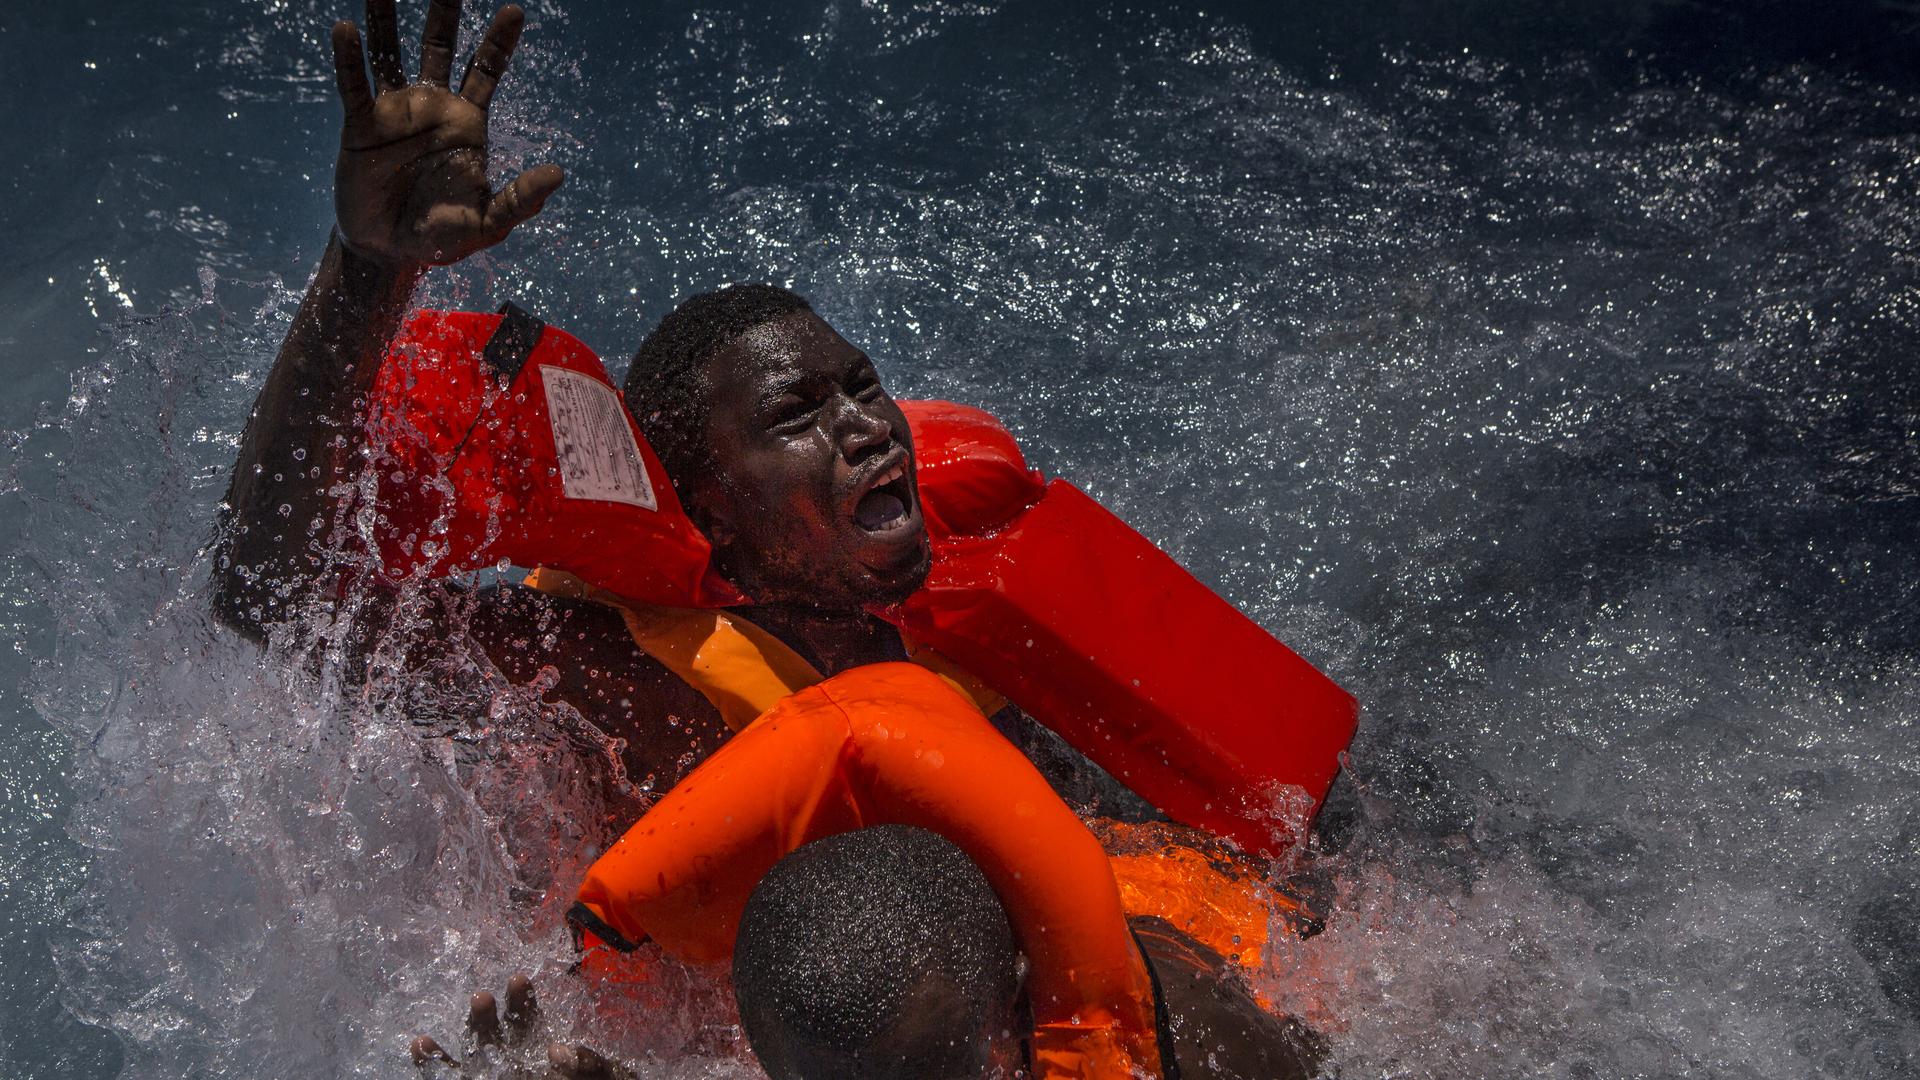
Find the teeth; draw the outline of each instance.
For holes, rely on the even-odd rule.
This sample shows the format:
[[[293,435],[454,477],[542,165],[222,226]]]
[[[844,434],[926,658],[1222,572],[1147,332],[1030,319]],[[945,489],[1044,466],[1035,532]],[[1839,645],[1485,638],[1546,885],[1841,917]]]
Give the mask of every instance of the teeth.
[[[883,535],[901,531],[910,528],[912,524],[912,514],[902,501],[902,513],[896,517],[876,526],[861,526],[871,535]],[[903,463],[892,467],[877,476],[866,486],[865,491],[870,494],[907,476],[908,466]]]

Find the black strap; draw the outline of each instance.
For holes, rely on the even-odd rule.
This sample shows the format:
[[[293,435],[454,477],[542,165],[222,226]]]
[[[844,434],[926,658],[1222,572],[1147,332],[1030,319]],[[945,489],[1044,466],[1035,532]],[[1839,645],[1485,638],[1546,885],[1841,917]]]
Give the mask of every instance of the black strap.
[[[1137,931],[1131,931],[1137,949],[1148,972],[1154,1001],[1156,1036],[1160,1058],[1162,1080],[1181,1080],[1181,1073],[1174,1053],[1170,1011],[1166,1003],[1160,978],[1152,963],[1150,956]]]
[[[621,953],[634,952],[640,944],[630,940],[609,925],[584,903],[577,902],[567,911],[566,920],[576,932],[576,946],[579,942],[577,931],[583,931],[592,934],[609,947]]]
[[[482,358],[489,367],[509,383],[516,378],[543,334],[545,325],[542,321],[511,302],[506,302],[498,309],[503,318],[484,348]]]
[[[525,364],[544,332],[545,324],[510,301],[500,307],[501,321],[483,349],[482,361],[502,378],[504,384],[511,384]],[[453,451],[453,456],[457,457],[485,415],[484,410],[475,416]]]

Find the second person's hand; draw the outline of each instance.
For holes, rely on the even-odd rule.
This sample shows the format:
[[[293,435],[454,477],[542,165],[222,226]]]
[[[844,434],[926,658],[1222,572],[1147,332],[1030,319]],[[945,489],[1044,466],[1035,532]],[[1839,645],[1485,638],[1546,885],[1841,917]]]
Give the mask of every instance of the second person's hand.
[[[492,993],[480,990],[471,996],[466,1024],[471,1048],[477,1051],[519,1047],[531,1042],[543,1024],[530,978],[522,972],[507,982],[504,1018]],[[515,1079],[537,1076],[561,1080],[636,1080],[631,1070],[579,1043],[548,1043],[536,1063],[510,1061],[490,1074]],[[413,1064],[426,1075],[446,1075],[443,1065],[462,1075],[489,1075],[487,1065],[470,1057],[464,1066],[429,1035],[421,1034],[412,1039],[408,1049]]]

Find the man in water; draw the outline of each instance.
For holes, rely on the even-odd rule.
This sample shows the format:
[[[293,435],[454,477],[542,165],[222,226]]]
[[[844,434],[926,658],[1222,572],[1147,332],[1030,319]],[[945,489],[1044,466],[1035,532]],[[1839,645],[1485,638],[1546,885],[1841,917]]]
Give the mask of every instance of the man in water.
[[[542,208],[564,179],[558,166],[535,166],[496,191],[487,183],[488,107],[522,32],[522,11],[502,7],[452,89],[460,0],[432,0],[423,33],[418,79],[404,76],[393,0],[367,0],[365,37],[347,21],[333,27],[332,42],[345,117],[335,175],[336,228],[248,423],[230,488],[213,599],[223,620],[257,637],[344,595],[333,527],[351,519],[361,461],[355,420],[424,273],[496,244]],[[712,542],[716,569],[755,600],[750,617],[827,675],[907,656],[898,631],[865,611],[906,598],[926,579],[930,555],[915,488],[908,425],[868,359],[787,289],[742,285],[684,300],[640,346],[626,384],[627,400],[693,519]],[[728,736],[709,701],[635,646],[614,609],[507,585],[462,595],[457,629],[449,592],[413,621],[402,654],[423,658],[462,634],[509,677],[526,682],[548,667],[560,675],[549,694],[624,743],[627,772],[672,784]],[[849,1075],[847,1061],[864,1061],[880,1075],[973,1075],[1012,1002],[991,955],[966,979],[946,979],[945,1007],[913,1009],[926,974],[883,963],[827,965],[794,997],[747,969],[739,989],[750,1038],[779,1076]],[[778,935],[885,958],[884,944],[919,935],[932,956],[995,901],[978,890],[921,890],[947,899],[872,918],[791,902],[790,897],[863,890],[875,866],[921,867],[949,881],[936,854],[888,859],[854,840],[796,861],[773,884],[781,916],[750,919],[739,948],[757,956],[793,953]],[[1141,935],[1179,1023],[1169,1041],[1188,1075],[1285,1076],[1306,1060],[1274,1020],[1217,978],[1224,966],[1168,933]],[[809,1001],[833,994],[864,1003],[862,1023],[834,1035],[806,1023]],[[363,646],[392,627],[393,599],[375,592],[352,607],[353,634]],[[552,1063],[569,1076],[604,1074],[609,1066],[581,1047],[553,1047]],[[483,1042],[499,1030],[491,997],[476,995],[472,1029]],[[509,1021],[530,1012],[522,983],[509,990]],[[430,1040],[415,1046],[423,1059],[440,1054]]]

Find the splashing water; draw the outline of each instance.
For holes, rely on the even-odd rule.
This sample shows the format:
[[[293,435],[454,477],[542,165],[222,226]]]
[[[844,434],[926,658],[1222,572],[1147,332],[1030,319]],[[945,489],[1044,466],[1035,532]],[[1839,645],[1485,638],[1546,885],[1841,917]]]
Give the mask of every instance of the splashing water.
[[[871,0],[795,8],[541,6],[499,101],[504,168],[555,158],[573,175],[549,211],[499,251],[432,279],[426,303],[483,308],[512,297],[619,360],[677,294],[736,278],[790,282],[879,360],[896,393],[974,401],[1009,420],[1037,464],[1082,484],[1359,696],[1368,711],[1310,864],[1334,898],[1324,934],[1276,946],[1260,988],[1328,1034],[1341,1076],[1903,1077],[1920,1061],[1919,555],[1920,91],[1889,76],[1774,52],[1686,63],[1653,47],[1673,5],[1632,5],[1633,27],[1445,45],[1410,34],[1285,37],[1256,17]],[[331,106],[320,38],[334,8],[307,0],[243,12],[187,10],[170,26],[0,24],[8,50],[44,33],[97,66],[59,74],[126,118],[62,149],[93,186],[41,184],[0,221],[27,253],[6,294],[65,313],[0,333],[9,371],[45,406],[11,414],[0,518],[13,637],[0,776],[0,989],[51,1036],[0,1035],[9,1074],[179,1076],[392,1075],[410,1032],[449,1033],[467,992],[523,968],[556,977],[567,951],[545,884],[575,876],[620,814],[581,779],[607,752],[589,729],[472,657],[357,685],[325,663],[323,626],[262,656],[209,621],[204,550],[241,427],[324,235]],[[678,972],[661,1009],[595,1012],[552,976],[548,1011],[581,1034],[650,1055],[647,1076],[752,1076],[718,987]],[[167,56],[158,84],[116,74]]]

